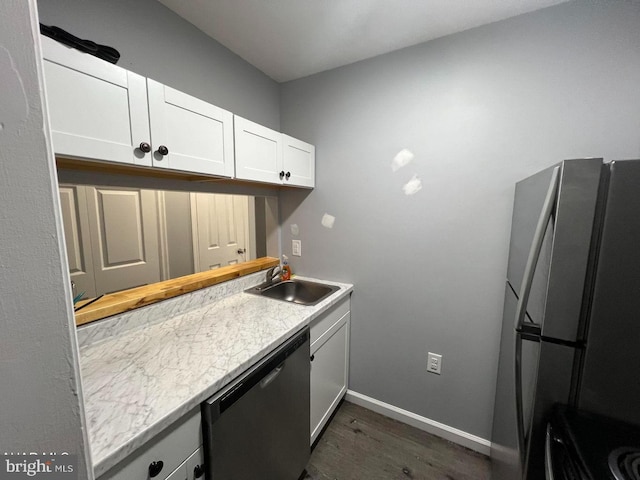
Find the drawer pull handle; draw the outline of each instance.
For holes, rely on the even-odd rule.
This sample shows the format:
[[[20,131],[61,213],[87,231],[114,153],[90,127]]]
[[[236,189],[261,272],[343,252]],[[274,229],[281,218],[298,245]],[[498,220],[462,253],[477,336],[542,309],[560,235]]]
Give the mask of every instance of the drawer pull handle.
[[[157,476],[161,471],[163,467],[163,461],[153,461],[149,466],[149,476],[152,478]]]

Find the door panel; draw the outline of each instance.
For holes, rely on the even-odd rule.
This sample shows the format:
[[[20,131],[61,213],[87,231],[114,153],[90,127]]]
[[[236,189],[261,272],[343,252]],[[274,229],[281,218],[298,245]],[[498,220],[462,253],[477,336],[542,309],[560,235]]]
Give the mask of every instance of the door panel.
[[[283,171],[291,174],[288,178],[285,176],[284,184],[299,186],[311,187],[315,187],[315,146],[283,134]]]
[[[91,237],[97,290],[103,292],[112,292],[160,281],[158,245],[158,236],[157,201],[154,192],[145,190],[87,187],[90,192],[87,196]]]
[[[513,210],[507,278],[517,295],[520,291],[522,281],[534,234],[553,172],[553,168],[549,168],[516,184]]]
[[[201,271],[218,268],[222,266],[235,264],[250,258],[247,241],[249,227],[248,216],[249,208],[247,196],[196,193],[192,193],[192,214],[194,229],[194,247],[196,263],[195,267],[196,271]]]
[[[514,327],[514,319],[516,314],[517,298],[507,283],[505,294],[505,298],[498,370],[494,408],[491,454],[493,480],[513,480],[522,478],[522,471],[521,458],[518,448],[518,438],[516,406],[515,351],[516,333]],[[526,391],[523,391],[523,399],[528,406],[525,411],[530,412],[531,396],[535,389],[535,348],[528,346],[523,357],[523,385],[526,385]]]
[[[282,183],[278,173],[282,170],[282,137],[280,133],[240,117],[234,116],[235,129],[234,129],[236,153],[236,177],[240,179],[252,180],[280,184]]]
[[[150,142],[149,130],[146,85],[143,77],[98,59],[66,47],[46,37],[42,37],[46,86],[54,148],[56,155],[112,161],[151,166],[151,156],[135,148],[142,142]]]
[[[542,341],[539,345],[539,358],[537,368],[537,381],[535,387],[535,395],[534,402],[530,406],[530,418],[527,428],[527,454],[526,458],[527,466],[524,479],[529,480],[536,480],[545,478],[544,467],[544,452],[546,429],[547,422],[549,421],[553,405],[557,403],[569,404],[574,370],[574,358],[577,350],[568,346]]]
[[[559,187],[552,217],[546,231],[539,261],[536,267],[527,309],[528,320],[540,325],[544,336],[572,342],[578,340],[578,332],[583,321],[582,312],[583,296],[591,246],[602,164],[600,159],[565,160],[561,165]],[[516,294],[520,294],[521,285],[534,233],[554,168],[549,168],[520,182],[516,186],[507,277]]]
[[[228,111],[147,78],[151,131],[154,153],[153,165],[158,167],[230,177],[234,176],[233,115]],[[169,153],[163,156],[156,153],[160,145],[167,146]]]
[[[612,162],[611,175],[598,262],[580,396],[580,408],[640,425],[640,383],[639,379],[640,365],[640,328],[638,318],[640,310],[640,276],[638,266],[638,248],[640,244],[640,197],[637,192],[640,181],[640,160]]]
[[[71,279],[75,284],[74,296],[85,291],[85,298],[96,297],[95,281],[93,274],[93,260],[90,240],[89,225],[86,201],[85,187],[80,186],[60,185],[59,190],[68,263]]]
[[[334,408],[346,391],[348,362],[347,353],[348,331],[349,325],[348,316],[319,346],[315,344],[312,350],[313,355],[311,365],[311,413],[310,417],[311,437],[311,445],[315,441],[326,423]]]

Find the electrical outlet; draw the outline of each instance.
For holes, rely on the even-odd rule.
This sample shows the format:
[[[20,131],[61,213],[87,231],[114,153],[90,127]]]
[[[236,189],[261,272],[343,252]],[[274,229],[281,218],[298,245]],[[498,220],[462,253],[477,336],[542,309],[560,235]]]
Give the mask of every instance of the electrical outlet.
[[[292,255],[300,257],[301,255],[301,240],[292,240]]]
[[[433,373],[440,375],[441,374],[442,360],[442,355],[429,352],[427,362],[427,371]]]

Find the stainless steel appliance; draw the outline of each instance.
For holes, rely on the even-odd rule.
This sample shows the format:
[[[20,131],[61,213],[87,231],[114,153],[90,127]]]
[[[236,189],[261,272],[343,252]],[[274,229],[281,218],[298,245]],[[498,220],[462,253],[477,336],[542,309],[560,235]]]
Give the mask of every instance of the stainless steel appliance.
[[[245,480],[250,479],[273,480],[296,480],[302,475],[310,456],[310,353],[309,330],[307,326],[302,332],[294,336],[222,391],[204,402],[201,407],[206,480]]]
[[[584,412],[560,405],[553,413],[547,427],[545,450],[545,470],[547,480],[569,480],[582,479],[605,480],[640,480],[640,428],[632,425],[605,417]]]
[[[600,159],[567,160],[516,184],[494,412],[491,455],[493,480],[544,479],[545,430],[554,404],[559,403],[640,425],[640,348],[640,160],[604,163]]]

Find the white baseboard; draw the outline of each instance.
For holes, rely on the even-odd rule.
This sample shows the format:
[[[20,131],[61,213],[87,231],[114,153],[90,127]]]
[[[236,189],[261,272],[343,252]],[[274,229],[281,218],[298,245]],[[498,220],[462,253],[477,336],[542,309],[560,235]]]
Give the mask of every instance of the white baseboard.
[[[427,418],[356,392],[347,389],[345,400],[414,427],[488,456],[490,453],[491,442],[485,439]]]

